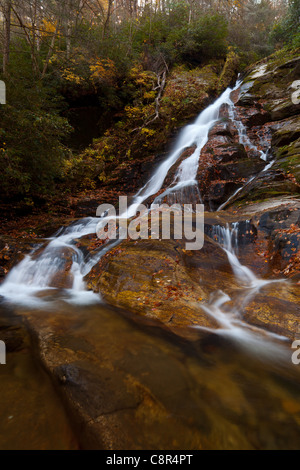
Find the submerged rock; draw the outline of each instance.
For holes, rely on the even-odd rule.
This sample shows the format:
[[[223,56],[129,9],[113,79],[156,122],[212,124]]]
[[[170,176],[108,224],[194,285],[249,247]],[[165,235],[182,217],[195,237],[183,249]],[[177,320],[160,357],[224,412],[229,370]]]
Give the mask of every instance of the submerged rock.
[[[37,345],[37,351],[65,403],[81,448],[86,449],[124,450],[236,449],[292,449],[298,447],[300,430],[297,423],[300,411],[299,396],[299,374],[289,366],[279,366],[274,350],[266,352],[270,354],[270,362],[263,363],[261,350],[254,357],[237,342],[225,336],[194,329],[192,341],[180,338],[157,324],[126,312],[101,305],[74,309],[63,304],[61,312],[37,311],[29,315],[27,320]],[[279,350],[279,359],[286,358],[289,351]]]

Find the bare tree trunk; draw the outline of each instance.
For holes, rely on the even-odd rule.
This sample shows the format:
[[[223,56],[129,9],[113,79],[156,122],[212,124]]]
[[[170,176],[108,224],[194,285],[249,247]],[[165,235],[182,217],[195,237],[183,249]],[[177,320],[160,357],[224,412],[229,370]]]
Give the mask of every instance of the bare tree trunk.
[[[69,60],[71,55],[71,43],[72,23],[72,0],[68,0],[67,12],[67,16],[66,20],[67,22],[66,41],[66,54],[67,60]]]
[[[153,87],[153,91],[157,91],[158,89],[158,93],[155,99],[155,112],[148,121],[144,123],[141,127],[133,129],[130,133],[137,131],[141,132],[141,130],[151,124],[155,121],[160,118],[159,114],[161,102],[161,100],[164,90],[166,83],[166,81],[168,69],[167,65],[165,63],[166,67],[165,69],[162,73],[157,73],[157,86]]]
[[[112,13],[113,1],[114,0],[108,0],[107,11],[107,12],[105,20],[103,27],[103,40],[107,35],[107,34],[109,27],[110,22]]]
[[[12,9],[19,23],[25,34],[26,38],[27,41],[30,47],[31,51],[32,66],[34,75],[38,77],[40,76],[39,64],[37,55],[36,54],[36,50],[35,45],[31,36],[22,18],[16,9],[12,5]],[[29,28],[29,31],[33,29]]]
[[[49,64],[51,56],[53,52],[55,44],[56,39],[58,35],[60,23],[58,22],[56,26],[56,28],[55,32],[52,37],[51,44],[50,44],[46,60],[45,61],[41,77],[42,80],[44,78],[48,69]]]
[[[4,3],[4,12],[3,10],[4,16],[4,41],[3,62],[3,74],[6,75],[7,73],[7,69],[9,64],[10,52],[10,41],[11,19],[11,0],[5,0]]]
[[[137,18],[137,14],[138,0],[133,0],[133,14],[134,18]]]

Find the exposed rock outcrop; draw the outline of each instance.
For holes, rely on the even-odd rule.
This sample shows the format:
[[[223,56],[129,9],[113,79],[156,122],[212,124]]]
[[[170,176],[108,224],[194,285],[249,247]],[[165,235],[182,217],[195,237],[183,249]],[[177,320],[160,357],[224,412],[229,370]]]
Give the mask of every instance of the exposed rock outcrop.
[[[282,154],[293,145],[293,166],[298,169],[297,143],[299,139],[299,107],[292,105],[289,88],[298,73],[299,59],[290,60],[284,65],[279,65],[272,59],[251,69],[240,88],[233,92],[231,98],[236,104],[232,110],[228,105],[222,107],[220,119],[210,131],[208,141],[201,152],[197,176],[201,198],[208,210],[212,211],[223,208],[220,212],[205,215],[205,229],[207,236],[203,249],[186,255],[182,242],[153,240],[132,242],[127,241],[106,255],[101,260],[86,277],[88,287],[102,294],[109,303],[132,309],[140,314],[156,318],[173,327],[191,324],[196,324],[206,327],[214,327],[215,321],[201,310],[201,302],[207,303],[213,291],[226,289],[232,292],[237,289],[237,282],[224,251],[212,241],[215,226],[239,224],[239,260],[262,279],[280,279],[289,278],[296,293],[299,288],[299,257],[300,235],[299,221],[300,207],[295,198],[300,189],[296,176],[292,173],[290,153]],[[274,315],[268,316],[265,312],[263,321],[259,320],[262,308],[256,307],[254,298],[248,310],[242,309],[245,318],[270,330],[280,329],[280,302],[273,302]],[[288,310],[294,313],[294,320],[281,330],[293,339],[298,333],[298,311],[293,300],[287,297]],[[185,150],[170,171],[160,192],[164,192],[172,182],[181,162],[192,154],[196,148],[192,147]],[[190,202],[183,191],[181,202]],[[152,202],[156,195],[146,202]]]

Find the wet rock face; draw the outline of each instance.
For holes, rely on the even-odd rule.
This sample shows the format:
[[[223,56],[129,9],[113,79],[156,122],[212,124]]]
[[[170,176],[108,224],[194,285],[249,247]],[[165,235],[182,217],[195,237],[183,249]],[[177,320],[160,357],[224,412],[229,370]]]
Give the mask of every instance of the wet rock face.
[[[299,79],[300,57],[295,57],[290,60],[282,59],[271,59],[261,66],[253,69],[245,79],[246,83],[241,87],[241,96],[236,106],[241,108],[244,115],[249,115],[245,108],[250,110],[251,118],[246,119],[245,122],[250,138],[257,141],[257,137],[263,138],[255,132],[255,127],[258,122],[262,123],[266,119],[262,129],[270,148],[269,153],[271,159],[275,159],[273,166],[263,177],[263,182],[258,177],[257,187],[253,187],[247,197],[253,200],[276,195],[299,194],[299,164],[300,160],[299,145],[299,118],[300,106],[294,103],[292,98],[294,81]]]
[[[0,340],[5,342],[6,348],[6,353],[12,353],[17,351],[21,351],[27,347],[28,347],[28,335],[26,329],[17,316],[14,316],[13,310],[6,305],[5,305],[0,296]]]
[[[213,320],[199,312],[199,302],[209,299],[210,292],[213,288],[212,283],[220,288],[226,278],[229,285],[235,286],[225,253],[208,238],[204,244],[204,248],[198,252],[185,250],[185,245],[182,241],[162,240],[141,240],[137,242],[129,241],[124,243],[112,251],[101,260],[86,277],[87,286],[102,295],[108,302],[117,306],[128,307],[140,314],[159,319],[170,326],[179,326],[195,324],[213,327],[217,326]]]
[[[0,284],[8,273],[13,267],[15,265],[22,260],[25,254],[30,252],[36,244],[36,240],[28,238],[21,240],[7,236],[0,236],[0,264],[1,262],[0,271]]]
[[[239,257],[243,263],[251,268],[256,273],[263,278],[284,279],[288,278],[297,283],[299,279],[300,231],[300,205],[298,201],[291,200],[287,199],[270,199],[262,203],[247,206],[237,212],[241,218],[242,214],[248,219],[248,224],[244,232],[247,243],[243,245],[240,237],[239,244],[243,249],[239,250]]]
[[[226,105],[222,107],[219,120],[209,132],[208,141],[202,150],[199,162],[197,178],[201,200],[208,211],[215,211],[228,200],[227,210],[206,217],[206,238],[203,250],[187,253],[182,242],[150,240],[123,243],[103,257],[86,277],[87,287],[99,293],[111,304],[132,309],[137,313],[158,319],[169,326],[179,326],[195,324],[211,328],[216,328],[215,321],[201,309],[201,302],[208,302],[212,293],[223,289],[236,290],[238,281],[233,273],[225,253],[213,238],[214,226],[238,223],[238,259],[257,275],[265,279],[289,278],[296,286],[299,279],[299,249],[300,243],[299,206],[287,197],[294,197],[299,188],[296,178],[288,170],[290,163],[291,143],[299,140],[298,118],[294,107],[290,107],[290,115],[286,118],[289,82],[296,77],[292,66],[298,68],[297,61],[282,67],[271,63],[252,71],[241,88],[231,95],[236,104],[233,111]],[[185,149],[169,173],[160,192],[161,195],[174,181],[179,165],[194,153],[195,145]],[[255,315],[255,299],[244,316],[255,323],[261,315],[259,304]],[[181,203],[190,202],[198,196],[185,188],[181,193]],[[276,160],[272,167],[265,171],[266,161],[261,160],[261,152]],[[272,304],[276,312],[278,325],[280,317],[280,302],[273,299]],[[263,321],[264,327],[272,329],[272,318],[266,314]],[[293,164],[297,168],[297,144],[293,148]],[[279,120],[278,100],[282,101],[284,110]],[[283,328],[289,335],[296,332],[295,326]],[[288,309],[291,313],[296,307],[292,300],[285,300],[290,303]],[[145,201],[150,205],[158,194]],[[247,134],[241,144],[243,132]],[[171,202],[166,198],[160,202]],[[235,192],[235,198],[230,199]],[[251,205],[254,200],[257,204]]]
[[[264,166],[264,164],[257,155],[249,157],[244,146],[237,141],[233,123],[228,122],[226,126],[218,124],[210,131],[209,138],[201,153],[197,176],[200,192],[203,202],[208,210],[217,210],[238,188],[243,186],[247,180],[258,173]]]
[[[205,213],[205,241],[202,249],[193,251],[186,250],[184,240],[149,240],[126,241],[107,253],[85,278],[88,288],[101,294],[106,301],[115,306],[127,308],[141,315],[157,319],[176,331],[180,326],[197,325],[214,329],[219,327],[218,322],[201,308],[203,304],[208,305],[211,301],[211,296],[218,291],[233,293],[233,297],[238,295],[240,278],[235,276],[226,253],[221,247],[225,240],[218,237],[218,227],[231,227],[235,232],[233,242],[237,256],[241,263],[262,279],[284,279],[289,278],[297,292],[299,277],[299,254],[300,230],[299,226],[300,208],[296,201],[273,199],[260,204],[246,206],[238,210],[216,213]],[[257,316],[256,318],[255,295],[247,312],[241,306],[241,313],[254,324],[260,314],[261,297],[258,296]],[[294,300],[286,297],[290,312],[295,311],[294,322],[284,330],[288,336],[297,334],[297,308]],[[265,315],[263,327],[273,331],[274,318]],[[273,303],[277,320],[277,330],[281,319],[280,301]]]
[[[296,285],[282,284],[274,284],[262,289],[252,300],[246,307],[244,311],[244,319],[250,324],[260,327],[277,334],[293,340],[298,339],[300,334],[300,309],[298,303],[299,299],[300,287]]]
[[[231,199],[228,207],[237,200],[258,201],[268,197],[281,196],[299,193],[300,176],[299,171],[299,106],[292,103],[292,83],[298,79],[299,57],[280,64],[277,59],[272,58],[267,62],[254,67],[249,72],[240,88],[231,93],[231,101],[236,104],[232,110],[227,104],[221,107],[218,121],[209,132],[208,141],[201,152],[197,176],[199,194],[193,194],[186,189],[162,198],[161,202],[180,203],[203,202],[207,210],[217,210]],[[182,162],[191,156],[196,147],[192,146],[185,149],[169,172],[159,193],[145,201],[149,206],[157,196],[164,193],[166,189],[176,185],[176,174]],[[135,176],[129,174],[123,179],[136,185]],[[142,168],[135,167],[134,174],[142,175]],[[267,163],[274,160],[273,164],[267,171],[263,171]],[[262,151],[266,160],[262,161]],[[124,189],[129,190],[128,184]],[[230,199],[236,192],[235,198]],[[127,171],[131,171],[128,166]]]
[[[200,159],[197,178],[202,199],[209,211],[205,215],[205,241],[202,250],[187,251],[183,240],[151,240],[125,241],[102,257],[85,279],[88,288],[100,294],[113,308],[102,305],[74,309],[62,302],[56,311],[22,311],[23,317],[35,337],[38,353],[64,399],[83,448],[103,449],[170,448],[278,448],[299,446],[299,386],[293,390],[288,370],[288,394],[281,391],[284,374],[268,363],[268,373],[261,366],[260,358],[253,362],[228,334],[228,318],[237,312],[235,327],[239,328],[242,321],[244,331],[270,339],[269,332],[294,340],[299,338],[300,206],[294,198],[297,187],[296,172],[289,176],[292,168],[297,169],[299,142],[298,118],[293,107],[288,111],[285,94],[280,98],[279,87],[270,80],[283,80],[288,66],[251,79],[252,84],[240,99],[235,92],[236,114],[242,121],[255,148],[239,141],[239,130],[227,107],[222,110],[221,119],[211,130]],[[237,260],[259,278],[261,284],[245,283],[236,273],[217,235],[220,227],[235,230]],[[61,253],[61,265],[51,285],[60,289],[70,287],[73,279],[71,271],[73,250],[68,248]],[[23,331],[13,325],[1,323],[0,332],[12,354],[25,348]],[[97,255],[103,244],[92,234],[73,241],[85,258]],[[193,146],[186,149],[168,174],[163,191],[173,182],[179,164],[196,150]],[[260,157],[259,150],[266,151],[270,145],[277,160],[270,170],[263,172],[265,164]],[[252,177],[253,181],[230,202],[224,211],[213,212]],[[79,213],[95,209],[95,200],[90,200],[78,208]],[[182,202],[191,202],[191,192],[182,192]],[[273,107],[267,107],[271,96],[277,99]],[[214,315],[219,306],[221,310],[220,318]],[[7,245],[1,244],[0,249],[4,254]],[[263,102],[263,92],[270,98]],[[217,302],[224,295],[224,305]],[[267,82],[271,91],[265,91]],[[126,168],[130,177],[132,168]],[[288,72],[289,80],[295,76]],[[222,329],[221,317],[226,326]],[[270,279],[275,282],[263,284]],[[128,179],[123,188],[128,188]]]
[[[299,78],[299,69],[300,59],[297,57],[280,64],[277,60],[271,59],[264,64],[254,67],[249,73],[239,91],[236,91],[233,100],[236,104],[234,109],[235,119],[241,121],[247,133],[248,138],[257,150],[265,152],[269,160],[276,160],[266,172],[262,172],[262,165],[256,163],[260,156],[251,148],[244,143],[247,156],[253,163],[255,168],[252,174],[256,174],[255,181],[238,194],[237,200],[245,199],[249,201],[261,200],[268,197],[299,194],[299,127],[299,105],[295,105],[292,101],[292,83]],[[236,123],[229,117],[225,106],[222,112],[222,117],[228,120],[228,127],[231,133],[231,140],[237,141],[237,134]],[[212,139],[212,146],[215,154],[219,154],[219,150]],[[247,170],[241,173],[241,164],[238,175],[247,177]],[[252,175],[250,170],[248,176]]]
[[[260,136],[255,136],[254,142],[258,144],[250,148],[246,143],[242,144],[240,140],[239,133],[235,119],[239,120],[246,126],[246,121],[249,113],[249,109],[241,109],[237,106],[234,108],[235,118],[234,120],[229,112],[228,107],[224,106],[220,114],[222,122],[215,125],[211,130],[209,134],[209,138],[201,153],[197,177],[200,190],[205,206],[211,210],[216,210],[239,188],[243,187],[249,179],[259,174],[265,166],[265,162],[260,159],[260,151],[267,147],[269,139],[263,145]],[[256,109],[252,108],[252,115],[258,114]],[[246,119],[242,122],[242,115]]]
[[[236,90],[231,94],[231,98],[235,105],[232,110],[228,105],[223,105],[220,111],[219,120],[209,132],[208,141],[201,152],[197,176],[200,194],[206,210],[216,210],[226,202],[234,193],[238,192],[237,197],[231,201],[245,199],[254,201],[269,197],[280,196],[299,193],[299,105],[295,106],[292,102],[292,82],[296,80],[299,66],[299,60],[288,61],[288,65],[270,62],[255,68],[249,73],[240,89]],[[182,155],[173,168],[173,176],[182,161],[189,157],[193,149],[184,150]],[[169,176],[164,183],[163,191],[173,182]],[[267,171],[263,171],[268,161],[276,160]],[[250,184],[245,184],[255,176],[255,180]],[[262,152],[265,156],[266,161],[262,161]]]

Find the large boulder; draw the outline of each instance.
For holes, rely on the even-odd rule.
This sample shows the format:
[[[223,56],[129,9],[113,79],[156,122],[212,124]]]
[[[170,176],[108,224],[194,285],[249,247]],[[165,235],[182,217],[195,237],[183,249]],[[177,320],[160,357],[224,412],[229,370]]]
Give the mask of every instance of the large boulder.
[[[192,324],[212,327],[216,327],[216,322],[208,316],[201,313],[199,306],[200,302],[208,301],[211,293],[216,289],[221,289],[225,286],[234,287],[236,284],[225,253],[215,242],[206,237],[203,249],[196,251],[186,251],[182,240],[152,240],[126,241],[105,255],[86,277],[87,287],[96,292],[100,292],[104,299],[114,305],[129,308],[137,313],[158,319],[171,327],[183,326]]]

